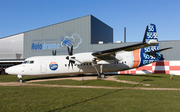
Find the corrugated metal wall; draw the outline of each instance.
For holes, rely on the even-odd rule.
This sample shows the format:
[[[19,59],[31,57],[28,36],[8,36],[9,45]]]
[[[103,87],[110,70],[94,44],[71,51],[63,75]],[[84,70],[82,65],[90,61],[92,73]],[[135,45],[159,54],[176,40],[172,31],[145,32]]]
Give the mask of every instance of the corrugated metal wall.
[[[84,48],[85,49],[88,49],[85,47],[89,47],[86,45],[89,45],[91,33],[90,26],[90,16],[84,16],[86,17],[79,18],[53,25],[46,27],[41,28],[27,32],[25,32],[25,36],[24,41],[25,44],[24,49],[24,57],[26,58],[31,56],[44,55],[52,55],[52,49],[57,49],[57,55],[67,54],[67,49],[66,44],[72,45],[70,44],[73,43],[74,47],[75,49],[76,47],[76,52],[82,52]],[[56,46],[52,48],[52,44]],[[42,48],[40,47],[39,49],[39,47],[41,43]]]
[[[174,48],[164,51],[162,51],[161,54],[163,54],[163,58],[164,57],[166,61],[175,60],[180,60],[180,51],[179,53],[180,49],[180,40],[176,40],[172,41],[160,41],[160,45],[159,43],[160,49],[161,49],[169,47],[173,47]]]
[[[23,42],[24,34],[22,33],[20,34],[19,34],[11,36],[5,38],[1,38],[0,41],[0,59],[23,59]]]
[[[27,58],[33,56],[48,55],[52,55],[52,49],[57,49],[57,55],[61,55],[66,54],[67,56],[67,49],[66,45],[70,45],[73,44],[74,48],[74,53],[84,52],[91,51],[91,42],[94,43],[98,43],[100,39],[101,41],[102,39],[105,43],[112,42],[113,42],[113,29],[91,15],[90,15],[64,22],[41,28],[30,31],[24,33],[24,45],[25,43],[24,50],[24,58]],[[96,38],[91,40],[91,37]]]

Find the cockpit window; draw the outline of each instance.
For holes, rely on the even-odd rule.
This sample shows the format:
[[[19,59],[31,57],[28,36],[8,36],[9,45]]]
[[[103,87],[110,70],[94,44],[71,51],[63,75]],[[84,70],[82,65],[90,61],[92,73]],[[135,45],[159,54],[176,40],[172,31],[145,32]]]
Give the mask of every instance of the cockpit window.
[[[29,60],[31,61],[27,60],[22,63],[24,64],[33,64],[35,62],[33,60]]]
[[[30,64],[33,64],[34,62],[35,61],[30,61]]]
[[[23,64],[25,64],[29,63],[29,61],[24,61]]]

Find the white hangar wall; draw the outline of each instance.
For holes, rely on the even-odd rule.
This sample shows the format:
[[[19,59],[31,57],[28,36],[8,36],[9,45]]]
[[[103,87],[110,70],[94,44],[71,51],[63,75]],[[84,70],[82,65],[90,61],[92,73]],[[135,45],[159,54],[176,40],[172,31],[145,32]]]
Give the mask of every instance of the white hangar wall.
[[[159,44],[159,48],[161,49],[169,47],[172,47],[172,49],[166,50],[161,52],[162,56],[163,54],[164,60],[169,61],[174,60],[178,60],[179,62],[180,58],[180,51],[179,53],[180,49],[180,40],[174,40],[172,41],[160,41]]]
[[[22,34],[19,34],[3,38],[0,39],[0,59],[21,59],[25,58],[23,56],[23,45],[24,33],[20,33]]]

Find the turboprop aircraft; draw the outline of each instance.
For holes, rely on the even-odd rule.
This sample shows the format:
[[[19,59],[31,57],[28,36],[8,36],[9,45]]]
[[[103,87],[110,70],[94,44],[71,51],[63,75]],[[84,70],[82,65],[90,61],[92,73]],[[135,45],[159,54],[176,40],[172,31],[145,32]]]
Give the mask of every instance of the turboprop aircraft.
[[[103,78],[105,77],[104,72],[113,72],[126,70],[146,65],[153,62],[158,61],[162,58],[160,51],[166,50],[171,48],[169,48],[159,49],[158,39],[157,37],[156,28],[154,24],[149,24],[146,28],[143,40],[141,43],[111,49],[95,52],[89,52],[73,54],[73,45],[70,47],[67,46],[68,51],[68,55],[63,55],[57,56],[56,54],[56,50],[52,52],[54,56],[38,56],[27,58],[22,64],[10,67],[5,70],[7,74],[13,75],[17,75],[18,79],[18,82],[22,82],[22,76],[48,76],[69,75],[81,74],[90,73],[97,73],[99,78]]]

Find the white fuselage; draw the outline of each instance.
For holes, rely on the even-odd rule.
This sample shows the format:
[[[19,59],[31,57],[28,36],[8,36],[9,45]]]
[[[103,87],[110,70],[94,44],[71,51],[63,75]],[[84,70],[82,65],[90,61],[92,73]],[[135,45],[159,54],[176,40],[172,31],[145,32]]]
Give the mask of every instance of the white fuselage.
[[[6,73],[13,75],[30,76],[46,76],[51,75],[49,76],[64,75],[72,75],[88,73],[97,73],[97,72],[94,66],[96,66],[97,70],[100,72],[113,72],[130,69],[133,62],[132,52],[123,52],[118,54],[117,53],[117,58],[119,58],[118,55],[121,55],[121,61],[115,62],[113,61],[115,60],[109,60],[103,61],[105,60],[101,60],[95,64],[92,63],[93,56],[91,56],[91,53],[83,53],[75,54],[75,55],[77,58],[77,60],[83,60],[83,63],[73,64],[73,66],[70,64],[69,66],[69,60],[66,59],[67,56],[66,55],[58,56],[39,56],[28,58],[25,61],[25,62],[19,65],[7,68],[6,71]],[[102,71],[100,71],[100,66],[102,67]],[[80,55],[82,56],[77,56]],[[86,60],[83,59],[88,59]]]

